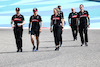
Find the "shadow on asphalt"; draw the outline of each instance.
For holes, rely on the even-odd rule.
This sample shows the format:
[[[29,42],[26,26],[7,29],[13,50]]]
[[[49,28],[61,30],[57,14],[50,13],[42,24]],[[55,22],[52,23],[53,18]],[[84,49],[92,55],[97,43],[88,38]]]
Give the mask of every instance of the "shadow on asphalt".
[[[32,52],[32,51],[23,51],[23,52],[16,52],[16,51],[13,51],[13,52],[0,52],[0,54],[12,54],[12,53],[15,53],[16,54],[16,53],[28,53],[28,52]],[[62,49],[63,47],[82,47],[78,45],[64,46],[63,45],[61,46]],[[55,50],[41,50],[41,51],[37,51],[37,52],[51,52],[51,51],[55,51]],[[51,46],[51,47],[39,47],[39,48],[54,48],[55,49],[55,46]],[[63,40],[63,42],[70,42],[74,40]],[[54,42],[54,41],[41,41],[41,42]],[[36,52],[36,51],[35,52]]]
[[[11,53],[16,54],[28,53],[33,53],[33,51],[26,51],[20,52],[12,51],[14,52],[0,52],[0,54],[13,54]],[[42,50],[40,51],[34,51],[35,52],[51,52],[55,50]]]
[[[63,40],[63,42],[70,42],[74,40],[72,40]],[[55,42],[53,41],[40,41],[41,43],[44,42]]]

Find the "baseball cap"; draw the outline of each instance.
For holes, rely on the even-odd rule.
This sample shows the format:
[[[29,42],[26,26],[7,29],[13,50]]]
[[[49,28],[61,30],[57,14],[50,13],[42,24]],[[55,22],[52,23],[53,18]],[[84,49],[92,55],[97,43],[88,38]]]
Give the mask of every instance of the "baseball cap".
[[[34,12],[38,11],[37,8],[34,8],[33,10]]]
[[[20,8],[16,8],[16,11],[20,11]]]

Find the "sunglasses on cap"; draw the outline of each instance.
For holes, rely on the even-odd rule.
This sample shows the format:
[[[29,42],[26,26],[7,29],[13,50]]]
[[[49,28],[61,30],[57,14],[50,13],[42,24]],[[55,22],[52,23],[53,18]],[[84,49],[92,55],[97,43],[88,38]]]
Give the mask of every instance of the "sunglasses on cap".
[[[16,11],[20,11],[20,8],[16,8]]]
[[[35,8],[34,7],[33,12],[36,12],[37,10],[37,8]]]
[[[38,10],[33,10],[33,12],[36,12]]]

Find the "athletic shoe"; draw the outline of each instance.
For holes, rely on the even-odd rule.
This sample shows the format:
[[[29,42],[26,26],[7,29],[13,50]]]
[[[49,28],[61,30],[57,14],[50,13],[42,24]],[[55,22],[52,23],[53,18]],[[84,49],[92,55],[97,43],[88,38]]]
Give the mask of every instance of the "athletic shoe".
[[[37,47],[35,51],[38,51],[38,49]]]
[[[23,51],[21,47],[20,52],[22,52]]]
[[[81,44],[82,47],[84,44]]]
[[[56,47],[55,51],[59,51],[59,47]]]
[[[19,50],[18,48],[16,52],[19,52]]]
[[[35,46],[34,46],[32,51],[35,51]]]

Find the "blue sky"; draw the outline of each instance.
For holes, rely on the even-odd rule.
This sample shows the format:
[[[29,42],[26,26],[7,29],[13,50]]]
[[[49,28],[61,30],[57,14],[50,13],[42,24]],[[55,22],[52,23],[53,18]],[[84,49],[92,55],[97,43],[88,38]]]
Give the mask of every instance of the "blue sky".
[[[15,13],[15,8],[18,7],[19,7],[21,11],[20,12],[23,16],[24,14],[25,19],[25,23],[27,23],[23,26],[26,27],[28,26],[30,16],[33,15],[33,11],[32,13],[33,8],[36,8],[34,7],[38,8],[38,14],[42,16],[43,23],[43,27],[49,27],[50,22],[50,18],[53,13],[53,8],[58,7],[56,6],[61,5],[62,7],[62,11],[64,12],[64,16],[66,17],[64,17],[67,24],[66,27],[68,27],[68,21],[67,23],[68,18],[67,18],[70,12],[71,12],[71,8],[74,7],[76,10],[76,12],[79,12],[79,5],[82,4],[84,5],[84,9],[88,11],[91,19],[91,26],[89,27],[96,28],[100,27],[98,26],[100,23],[100,12],[99,14],[100,8],[100,3],[98,2],[83,0],[0,0],[0,27],[10,27],[10,23],[12,15],[16,14]]]

